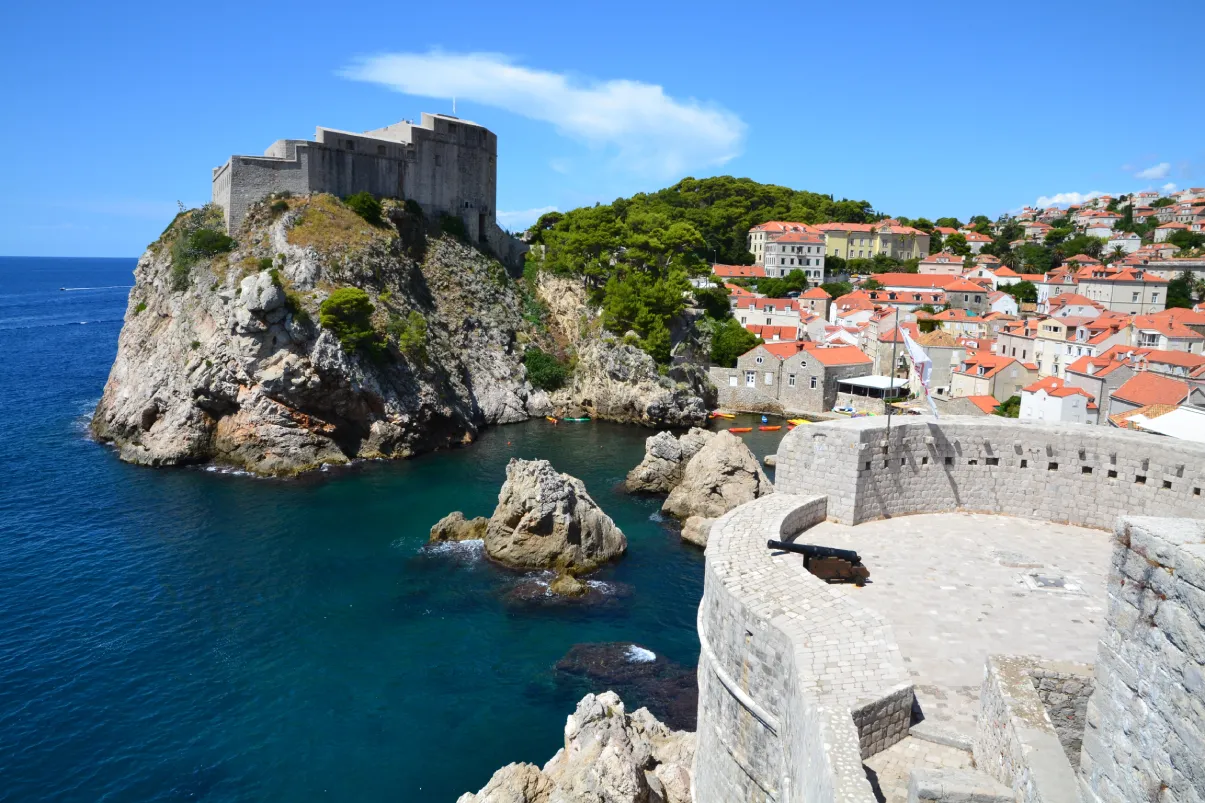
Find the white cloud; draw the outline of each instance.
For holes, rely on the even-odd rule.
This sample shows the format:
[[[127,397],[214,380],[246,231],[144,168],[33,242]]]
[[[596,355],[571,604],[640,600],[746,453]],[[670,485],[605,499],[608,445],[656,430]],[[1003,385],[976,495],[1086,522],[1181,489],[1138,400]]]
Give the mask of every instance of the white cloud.
[[[1172,182],[1168,182],[1159,188],[1165,193],[1169,193],[1174,192],[1177,188],[1176,184]]]
[[[425,54],[409,53],[380,54],[362,59],[340,72],[346,78],[380,84],[403,93],[427,97],[463,99],[504,109],[519,115],[553,124],[559,132],[595,147],[614,149],[618,166],[637,174],[662,179],[677,178],[695,169],[723,164],[741,153],[746,126],[737,115],[713,105],[670,97],[661,86],[630,80],[580,80],[569,75],[520,67],[503,55],[487,53],[458,54],[433,51]]]
[[[1041,207],[1053,205],[1063,205],[1080,204],[1105,194],[1100,191],[1093,191],[1088,193],[1070,192],[1064,192],[1049,196],[1039,196],[1034,204]]]
[[[531,209],[511,211],[498,211],[495,216],[499,224],[505,228],[514,231],[525,229],[546,213],[557,211],[555,205]]]
[[[1170,171],[1171,165],[1166,162],[1162,162],[1140,171],[1135,174],[1135,178],[1153,180],[1166,178]]]

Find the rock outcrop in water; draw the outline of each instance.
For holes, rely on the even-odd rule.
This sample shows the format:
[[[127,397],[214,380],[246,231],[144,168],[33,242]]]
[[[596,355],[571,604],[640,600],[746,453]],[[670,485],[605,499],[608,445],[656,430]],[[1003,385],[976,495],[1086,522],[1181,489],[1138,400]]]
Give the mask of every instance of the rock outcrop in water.
[[[223,235],[219,211],[211,207],[182,213],[139,259],[114,364],[91,425],[98,440],[116,445],[123,460],[150,465],[220,462],[260,474],[286,475],[358,458],[399,458],[473,441],[484,427],[552,413],[549,395],[529,384],[523,358],[527,345],[576,352],[578,370],[558,395],[560,411],[583,410],[594,417],[653,424],[698,421],[706,407],[696,388],[709,388],[700,369],[684,369],[678,380],[660,376],[652,359],[637,349],[601,337],[579,282],[549,276],[534,288],[550,309],[554,334],[526,319],[532,289],[510,277],[498,261],[448,234],[404,204],[385,200],[383,225],[371,225],[335,197],[320,195],[269,199],[251,210],[233,243]],[[322,303],[339,291],[365,293],[349,321],[322,315]]]
[[[691,731],[696,730],[698,701],[698,669],[683,666],[632,642],[576,643],[555,665],[559,680],[571,685],[581,684],[582,691],[607,689],[615,692],[630,704],[646,708],[658,719],[672,729]]]
[[[473,519],[466,519],[461,511],[454,511],[443,518],[431,528],[429,541],[433,542],[475,540],[484,539],[489,520],[484,517],[477,517]]]
[[[625,481],[625,487],[629,492],[667,494],[680,483],[685,466],[712,437],[714,433],[693,426],[688,432],[676,437],[671,432],[663,431],[647,438],[645,444],[645,455],[640,464],[629,472]]]
[[[773,488],[754,455],[739,438],[726,431],[722,431],[715,434],[688,462],[683,472],[681,481],[669,494],[662,507],[663,511],[684,520],[694,517],[716,518],[744,503],[773,492]]]
[[[516,568],[554,568],[563,573],[575,575],[589,572],[624,553],[627,545],[626,537],[589,495],[581,480],[556,471],[548,461],[512,459],[507,467],[507,478],[500,491],[498,504],[488,523],[485,535],[485,550],[492,559]]]
[[[691,803],[691,769],[695,746],[695,734],[671,730],[642,708],[628,715],[621,700],[614,692],[586,695],[566,722],[563,747],[541,770],[530,764],[512,764],[497,771],[488,784],[478,793],[461,795],[457,803]]]
[[[118,445],[123,460],[155,466],[217,460],[263,474],[291,474],[326,463],[344,463],[353,458],[395,458],[471,441],[484,426],[521,420],[548,411],[547,397],[528,384],[517,335],[526,331],[521,290],[498,262],[446,234],[428,239],[422,218],[386,201],[387,223],[373,227],[332,196],[317,195],[258,206],[233,244],[224,243],[210,208],[182,214],[139,260],[115,362],[91,425],[98,439]],[[365,291],[364,303],[343,326],[320,315],[321,303],[342,287]]]

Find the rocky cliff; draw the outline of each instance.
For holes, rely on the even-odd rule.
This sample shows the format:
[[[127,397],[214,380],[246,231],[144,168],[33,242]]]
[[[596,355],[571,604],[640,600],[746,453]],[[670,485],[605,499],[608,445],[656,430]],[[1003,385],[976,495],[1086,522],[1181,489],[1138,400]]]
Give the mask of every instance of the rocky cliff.
[[[547,398],[527,383],[518,339],[525,334],[521,290],[499,263],[449,235],[430,236],[420,214],[386,202],[386,221],[372,226],[332,196],[317,196],[281,199],[255,207],[235,242],[222,242],[210,208],[182,213],[138,262],[115,363],[91,424],[97,438],[117,445],[123,460],[153,465],[217,461],[265,474],[291,474],[325,463],[343,463],[353,458],[400,457],[472,440],[484,425],[522,420],[548,410]],[[342,287],[363,290],[369,299],[362,332],[321,315],[321,303]]]

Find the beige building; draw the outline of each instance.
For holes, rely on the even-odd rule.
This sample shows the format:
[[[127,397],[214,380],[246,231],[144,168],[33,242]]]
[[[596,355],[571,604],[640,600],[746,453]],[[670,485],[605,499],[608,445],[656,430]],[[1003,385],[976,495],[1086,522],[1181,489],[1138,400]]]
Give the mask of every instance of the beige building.
[[[818,234],[818,228],[803,223],[776,221],[769,221],[749,229],[747,240],[747,246],[757,265],[764,265],[765,247],[771,237],[791,233],[805,233]]]
[[[949,252],[940,252],[922,259],[917,272],[922,275],[962,275],[965,259]]]
[[[1141,268],[1127,268],[1120,270],[1099,266],[1079,271],[1078,277],[1078,293],[1093,301],[1103,304],[1107,309],[1124,314],[1145,315],[1161,311],[1165,308],[1168,281]]]
[[[899,260],[920,259],[928,255],[930,238],[928,233],[908,226],[903,226],[897,221],[890,219],[871,224],[832,223],[820,224],[816,228],[825,234],[826,254],[847,259],[866,259],[882,254]]]

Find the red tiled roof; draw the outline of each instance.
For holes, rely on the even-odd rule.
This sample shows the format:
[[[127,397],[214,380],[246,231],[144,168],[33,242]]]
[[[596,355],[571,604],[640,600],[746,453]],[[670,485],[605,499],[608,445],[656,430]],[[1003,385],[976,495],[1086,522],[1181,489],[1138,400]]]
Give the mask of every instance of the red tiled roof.
[[[1155,331],[1166,337],[1177,339],[1199,340],[1204,339],[1201,335],[1178,321],[1176,317],[1168,316],[1147,315],[1147,316],[1134,316],[1132,324],[1136,329],[1143,330]]]
[[[965,356],[962,364],[953,372],[985,378],[991,378],[1010,365],[1018,362],[1015,358],[999,355],[977,354]],[[983,374],[977,374],[976,369],[981,367],[986,369]]]
[[[1025,392],[1035,393],[1042,390],[1048,395],[1058,397],[1065,397],[1075,395],[1083,395],[1091,401],[1095,398],[1084,389],[1066,385],[1064,380],[1054,377],[1047,377],[1021,389]]]
[[[768,221],[751,228],[749,232],[762,231],[769,233],[784,233],[790,231],[808,231],[813,232],[817,231],[816,227],[804,223],[781,221]]]
[[[1148,372],[1140,372],[1120,386],[1111,396],[1120,400],[1139,405],[1162,404],[1178,405],[1187,398],[1189,391],[1187,383]]]
[[[760,337],[768,343],[772,341],[795,341],[798,336],[798,331],[796,327],[790,326],[771,326],[748,324],[744,327],[752,333]]]
[[[991,396],[976,395],[964,397],[970,402],[987,414],[992,414],[1000,402]]]
[[[994,275],[998,277],[1009,278],[1018,277],[1020,275],[1007,266],[1003,266],[995,271]]]
[[[802,294],[801,298],[808,299],[830,299],[831,297],[822,287],[813,287]]]
[[[824,240],[823,236],[819,234],[808,232],[790,232],[782,234],[769,235],[771,240],[776,243],[796,243],[823,244]]]
[[[1081,265],[1096,264],[1101,264],[1099,260],[1082,253],[1065,259],[1064,261],[1077,263]]]
[[[765,278],[766,275],[763,266],[757,265],[750,266],[713,264],[712,271],[715,275],[721,278],[751,277],[756,278]]]
[[[823,347],[818,344],[813,345],[809,344],[805,347],[809,354],[817,359],[827,367],[846,365],[870,364],[874,361],[855,346],[833,346]]]

